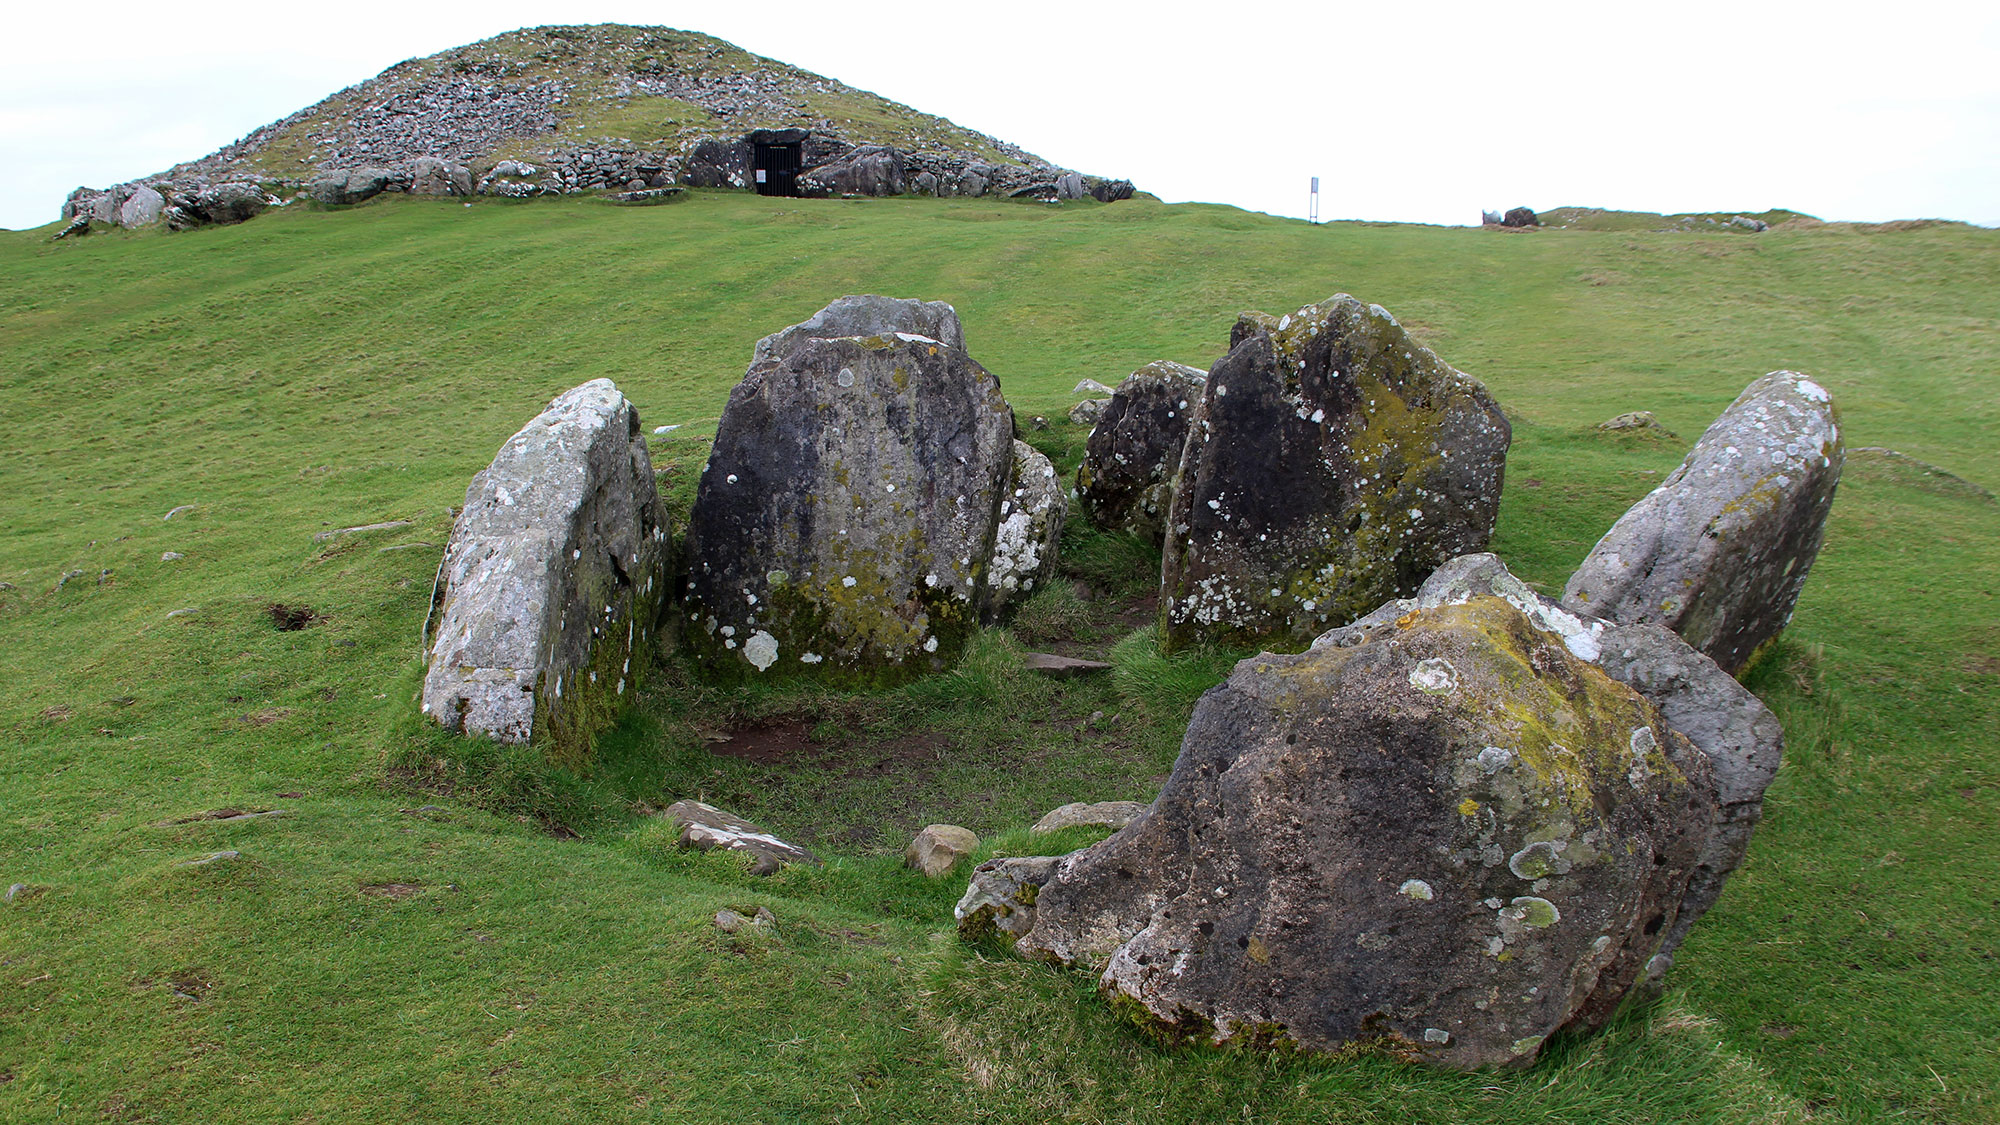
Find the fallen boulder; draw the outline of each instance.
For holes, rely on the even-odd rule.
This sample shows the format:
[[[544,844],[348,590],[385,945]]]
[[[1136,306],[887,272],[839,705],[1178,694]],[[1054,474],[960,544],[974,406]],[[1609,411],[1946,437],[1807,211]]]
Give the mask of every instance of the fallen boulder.
[[[853,303],[838,302],[798,329],[841,334],[822,337],[792,330],[767,337],[723,412],[689,523],[689,643],[717,673],[802,672],[853,684],[891,682],[950,665],[988,604],[987,577],[1015,463],[1012,416],[995,378],[956,345],[914,330],[950,307],[900,301],[911,327],[861,334],[848,327],[865,311]],[[940,324],[954,335],[956,317]]]
[[[1521,228],[1538,227],[1542,225],[1538,216],[1534,211],[1526,207],[1518,207],[1508,210],[1502,218],[1500,225],[1512,228]]]
[[[1206,375],[1200,370],[1169,361],[1155,361],[1124,378],[1096,418],[1076,480],[1078,501],[1089,520],[1100,529],[1130,532],[1158,546],[1163,543],[1176,475],[1192,415],[1199,407]]]
[[[1486,545],[1496,518],[1511,427],[1485,388],[1414,341],[1388,311],[1342,294],[1283,318],[1247,313],[1232,332],[1232,349],[1210,370],[1175,477],[1164,549],[1162,647],[1170,651],[1208,642],[1302,647],[1320,632],[1413,591],[1441,562]]]
[[[1513,604],[1542,629],[1561,637],[1570,651],[1641,694],[1707,758],[1717,788],[1718,814],[1675,920],[1647,974],[1654,980],[1663,975],[1692,924],[1716,902],[1728,877],[1742,861],[1762,809],[1762,796],[1780,766],[1784,739],[1782,726],[1763,702],[1710,659],[1669,630],[1656,624],[1620,625],[1570,611],[1513,577],[1494,554],[1472,554],[1455,559],[1436,570],[1413,598],[1390,602],[1350,626],[1330,631],[1314,642],[1314,648],[1350,645],[1408,613],[1465,602],[1476,596],[1494,595]]]
[[[1838,419],[1827,390],[1798,373],[1778,370],[1755,381],[1711,425],[1675,473],[1635,505],[1607,532],[1567,583],[1561,603],[1571,610],[1626,624],[1652,622],[1669,627],[1731,674],[1741,670],[1758,649],[1786,626],[1820,547],[1844,459]]]
[[[349,205],[363,202],[389,189],[395,174],[387,168],[358,168],[329,170],[320,174],[306,185],[305,194],[322,205]]]
[[[749,821],[711,805],[696,800],[680,800],[669,806],[662,814],[678,826],[678,845],[704,851],[719,849],[743,852],[752,858],[750,873],[757,875],[771,875],[787,864],[819,865],[820,860],[811,850],[782,840]]]
[[[637,411],[608,379],[597,379],[566,392],[504,444],[491,464],[474,477],[440,566],[441,596],[422,695],[424,712],[449,729],[505,742],[542,744],[553,761],[575,764],[588,758],[592,738],[611,718],[652,650],[666,591],[670,541]]]
[[[959,909],[963,934],[1011,936],[1020,955],[1096,970],[1115,1007],[1167,1039],[1335,1050],[1369,1040],[1435,1064],[1459,1068],[1527,1065],[1556,1030],[1599,1027],[1613,1014],[1670,932],[1716,811],[1708,761],[1643,698],[1575,653],[1567,636],[1499,596],[1482,594],[1401,615],[1341,644],[1248,659],[1197,704],[1177,765],[1150,811],[1105,841],[1070,856],[981,865]]]

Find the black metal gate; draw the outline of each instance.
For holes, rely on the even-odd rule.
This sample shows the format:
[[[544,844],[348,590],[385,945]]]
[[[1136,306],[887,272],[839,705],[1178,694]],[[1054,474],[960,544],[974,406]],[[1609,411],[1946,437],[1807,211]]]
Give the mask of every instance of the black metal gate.
[[[798,196],[797,178],[801,169],[802,143],[766,144],[753,142],[753,176],[755,190],[759,195],[793,197]]]

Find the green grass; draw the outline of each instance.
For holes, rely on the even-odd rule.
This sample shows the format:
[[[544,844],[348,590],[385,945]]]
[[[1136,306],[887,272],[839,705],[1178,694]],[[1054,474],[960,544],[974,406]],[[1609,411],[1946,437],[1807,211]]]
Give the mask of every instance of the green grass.
[[[0,912],[0,1121],[539,1120],[1982,1121],[1998,1118],[2000,810],[2000,509],[1976,490],[2000,488],[2000,235],[1968,228],[1784,230],[1755,236],[1301,224],[1208,205],[1029,206],[982,200],[793,201],[701,192],[676,208],[614,209],[579,198],[522,205],[386,199],[339,213],[284,212],[200,233],[0,234],[0,530],[0,885],[29,885]],[[756,339],[851,291],[949,299],[1019,412],[1060,418],[1080,377],[1110,382],[1154,358],[1210,364],[1240,309],[1289,310],[1343,289],[1386,306],[1449,360],[1487,381],[1516,422],[1496,547],[1525,578],[1554,590],[1623,508],[1654,485],[1744,383],[1778,366],[1804,369],[1836,393],[1849,446],[1889,445],[1966,479],[1956,490],[1919,471],[1859,472],[1841,488],[1822,556],[1783,646],[1748,678],[1784,719],[1791,743],[1746,865],[1682,951],[1665,1000],[1519,1074],[1450,1076],[1391,1063],[1158,1049],[1120,1025],[1083,976],[995,958],[957,942],[949,918],[964,876],[928,882],[898,864],[908,833],[936,819],[974,827],[995,855],[1080,846],[1089,836],[1037,842],[1022,827],[1063,801],[1150,797],[1171,764],[1188,707],[1237,654],[1157,655],[1142,610],[1158,553],[1071,525],[1067,583],[976,640],[954,674],[867,696],[787,684],[718,688],[673,662],[655,672],[586,775],[431,731],[415,714],[422,627],[451,508],[503,440],[561,389],[609,375],[655,424],[685,424],[653,445],[670,504],[685,510],[714,422]],[[730,858],[679,853],[653,810],[687,795],[716,801],[814,845],[828,864],[755,880]],[[1063,686],[1025,678],[1013,665],[1029,642],[1105,654],[1114,672]],[[709,924],[718,908],[776,912],[781,941],[731,938]],[[1595,422],[1650,408],[1681,442],[1600,435]],[[1067,467],[1080,455],[1081,430],[1061,424],[1025,435]],[[292,810],[286,818],[171,823],[224,807]],[[408,527],[314,543],[314,532],[399,517]],[[312,606],[317,625],[277,632],[269,604]],[[771,761],[747,755],[775,730],[797,736]]]

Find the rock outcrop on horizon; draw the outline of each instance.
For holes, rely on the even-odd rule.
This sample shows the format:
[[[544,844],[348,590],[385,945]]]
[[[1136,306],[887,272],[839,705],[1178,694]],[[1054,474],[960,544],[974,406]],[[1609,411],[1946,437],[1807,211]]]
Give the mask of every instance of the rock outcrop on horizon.
[[[504,444],[491,465],[474,477],[441,564],[437,623],[429,642],[421,709],[453,732],[544,746],[552,760],[573,765],[587,759],[591,738],[606,724],[651,659],[666,589],[671,539],[636,410],[609,379],[596,379],[564,393]]]
[[[1342,293],[1283,318],[1245,313],[1231,335],[1231,349],[1209,372],[1176,477],[1165,539],[1161,642],[1168,651],[1204,643],[1303,646],[1324,629],[1353,620],[1389,599],[1410,594],[1441,562],[1485,547],[1496,519],[1511,426],[1484,387],[1415,341],[1386,310]]]
[[[128,216],[122,204],[140,189],[192,197],[204,189],[230,184],[339,207],[388,192],[517,198],[588,191],[626,192],[676,186],[754,189],[759,146],[794,146],[802,195],[989,194],[1056,201],[1087,196],[1108,202],[1132,196],[1131,183],[1064,170],[1011,144],[699,33],[663,28],[606,24],[528,28],[404,62],[199,159],[105,189],[77,188],[63,207],[65,222],[82,212],[98,222],[131,226],[157,221],[141,207]]]
[[[848,683],[889,683],[950,666],[989,607],[993,557],[1016,468],[1013,418],[996,378],[951,341],[963,339],[949,305],[872,297],[844,297],[804,324],[766,337],[724,411],[690,518],[686,644],[722,676],[801,673]]]
[[[1562,601],[1568,609],[1622,623],[1654,622],[1669,627],[1732,674],[1743,669],[1756,651],[1787,625],[1822,542],[1844,459],[1838,418],[1827,390],[1796,371],[1776,371],[1755,380],[1708,429],[1677,470],[1619,519],[1567,582]]]

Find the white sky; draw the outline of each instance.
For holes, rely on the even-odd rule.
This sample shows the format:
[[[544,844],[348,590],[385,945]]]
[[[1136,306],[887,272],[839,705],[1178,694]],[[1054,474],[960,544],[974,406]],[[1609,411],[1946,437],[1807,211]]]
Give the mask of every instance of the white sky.
[[[261,5],[203,19],[150,3],[104,0],[74,9],[44,2],[0,19],[14,48],[0,77],[0,227],[19,229],[53,221],[68,190],[136,178],[201,155],[393,64],[522,26],[578,21],[659,24],[703,32],[985,131],[1081,171],[1124,177],[1169,201],[1201,200],[1303,216],[1309,176],[1322,176],[1322,217],[1458,224],[1476,222],[1483,207],[1586,205],[1655,211],[1797,209],[1829,219],[1950,218],[2000,226],[2000,4],[1908,0],[1894,4],[1727,2],[1545,6],[1427,2],[1321,3],[985,4],[738,0],[389,6]]]

